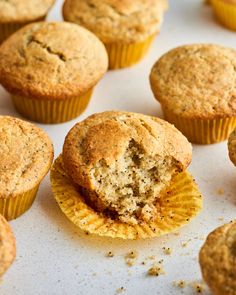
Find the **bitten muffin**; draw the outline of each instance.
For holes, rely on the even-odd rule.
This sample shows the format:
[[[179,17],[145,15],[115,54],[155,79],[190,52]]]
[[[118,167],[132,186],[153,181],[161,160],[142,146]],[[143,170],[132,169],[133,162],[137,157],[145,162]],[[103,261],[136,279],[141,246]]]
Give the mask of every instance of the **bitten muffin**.
[[[167,123],[159,119],[149,117],[144,115],[121,112],[107,112],[96,114],[75,125],[66,137],[63,149],[63,161],[65,169],[74,182],[81,187],[83,193],[91,205],[100,212],[106,212],[125,222],[137,222],[137,218],[147,220],[157,213],[154,205],[158,198],[162,190],[166,188],[175,174],[184,170],[189,164],[191,160],[191,146],[183,135],[173,127]]]
[[[166,119],[173,124],[191,141],[196,143],[207,144],[218,142],[227,139],[230,133],[236,127],[236,88],[235,84],[236,74],[235,70],[236,64],[236,50],[216,45],[206,44],[188,45],[176,48],[163,55],[155,64],[152,69],[150,77],[151,87],[156,99],[160,102]]]
[[[16,254],[16,248],[15,239],[9,225],[3,216],[0,215],[0,277],[4,274],[13,262],[15,258]]]
[[[51,170],[51,185],[55,198],[63,212],[69,219],[84,231],[102,236],[127,239],[148,238],[160,236],[175,230],[186,223],[200,211],[202,204],[202,199],[194,180],[185,170],[191,160],[192,150],[191,145],[187,140],[175,127],[160,119],[139,114],[117,111],[109,111],[92,115],[72,128],[66,137],[63,148],[63,153],[56,159]]]
[[[49,170],[53,159],[53,147],[51,141],[44,131],[30,123],[21,120],[16,118],[5,116],[0,116],[0,176],[0,212],[8,220],[16,218],[25,212],[32,204],[34,200],[40,183]]]
[[[218,228],[211,233],[209,235],[200,252],[199,259],[203,277],[206,282],[209,286],[214,295],[236,295],[236,223],[235,221]]]
[[[91,31],[99,37],[105,45],[109,56],[109,68],[112,69],[127,67],[132,65],[142,59],[147,52],[153,40],[159,31],[163,20],[163,16],[164,12],[167,8],[167,0],[81,0],[66,0],[63,7],[63,15],[65,20],[67,21],[76,23],[85,27]]]
[[[220,23],[226,27],[227,28],[235,31],[236,29],[236,0],[211,0],[212,7],[216,17]]]
[[[37,21],[42,20],[46,17],[49,10],[52,6],[56,0],[9,0],[7,1],[0,1],[0,43],[3,41],[13,33],[25,25],[29,23]]]
[[[70,120],[78,116],[86,107],[89,101],[93,88],[105,73],[108,66],[108,58],[104,45],[97,37],[87,30],[77,25],[63,22],[48,23],[40,22],[26,26],[11,36],[0,48],[0,83],[11,93],[14,104],[16,108],[22,115],[31,120],[46,123],[58,123]]]
[[[236,167],[236,128],[231,134],[228,140],[228,144],[229,156],[231,160],[234,164]]]

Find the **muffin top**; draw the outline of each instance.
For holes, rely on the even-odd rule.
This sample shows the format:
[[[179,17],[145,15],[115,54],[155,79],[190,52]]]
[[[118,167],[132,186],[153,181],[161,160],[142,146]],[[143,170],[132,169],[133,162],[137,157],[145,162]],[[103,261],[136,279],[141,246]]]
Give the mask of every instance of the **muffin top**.
[[[108,112],[99,113],[92,115],[85,120],[76,124],[70,131],[66,137],[63,149],[63,154],[64,164],[71,177],[73,178],[74,182],[89,189],[93,187],[90,176],[91,169],[103,162],[110,167],[113,164],[121,157],[132,142],[137,143],[146,155],[159,156],[163,157],[170,156],[176,159],[183,171],[188,166],[191,161],[191,145],[183,135],[174,126],[163,120],[156,118],[140,114],[118,111],[106,111]]]
[[[63,7],[63,15],[65,20],[76,23],[86,27],[97,35],[104,43],[121,42],[128,43],[142,41],[151,35],[156,34],[159,30],[163,17],[163,13],[167,6],[167,0],[66,0]]]
[[[228,144],[229,156],[231,160],[234,164],[236,167],[236,128],[231,134],[228,140]]]
[[[206,44],[200,44],[198,45],[188,45],[176,48],[170,51],[161,57],[152,68],[150,79],[152,89],[157,100],[161,103],[163,107],[177,115],[188,118],[212,119],[217,118],[232,117],[236,115],[236,50],[216,45]]]
[[[66,137],[63,149],[63,159],[65,170],[75,183],[82,187],[82,192],[86,198],[97,211],[109,213],[116,219],[129,223],[137,223],[137,220],[149,220],[155,217],[157,213],[155,203],[163,189],[169,185],[173,176],[187,167],[191,160],[191,146],[185,137],[174,127],[168,123],[160,119],[139,114],[125,112],[111,111],[93,115],[74,126]]]
[[[65,99],[78,96],[84,93],[94,86],[106,71],[108,66],[108,58],[104,46],[98,38],[90,32],[83,28],[77,25],[64,22],[58,22],[52,23],[41,22],[28,25],[18,31],[5,41],[0,48],[0,82],[10,93],[41,99]]]
[[[16,118],[5,116],[0,116],[0,194],[0,198],[4,198],[14,196],[22,193],[33,188],[40,183],[40,182],[47,173],[51,165],[53,158],[53,147],[51,141],[44,131],[30,123],[21,120]]]
[[[204,279],[211,289],[215,295],[236,295],[236,273],[235,269],[236,253],[236,221],[230,223],[216,229],[216,230],[209,234],[205,243],[201,249],[199,259],[203,276]]]
[[[0,217],[0,277],[2,276],[12,263],[15,258],[16,254],[16,250],[15,239],[9,225],[5,219],[1,214]]]
[[[18,22],[16,23],[24,22],[33,21],[41,18],[45,16],[50,8],[54,4],[55,0],[4,0],[0,0],[0,23],[11,23]]]

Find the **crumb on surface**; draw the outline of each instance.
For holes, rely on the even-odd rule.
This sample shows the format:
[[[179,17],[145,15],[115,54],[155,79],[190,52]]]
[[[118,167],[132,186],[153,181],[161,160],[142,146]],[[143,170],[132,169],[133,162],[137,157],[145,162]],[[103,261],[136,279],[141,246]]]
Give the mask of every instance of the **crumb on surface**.
[[[150,276],[158,276],[164,274],[165,274],[164,270],[162,266],[162,265],[155,263],[154,263],[150,269],[149,267],[147,274]]]
[[[164,253],[164,254],[169,255],[172,253],[172,249],[168,247],[164,247],[162,248]]]
[[[174,281],[173,284],[175,287],[181,288],[185,288],[186,286],[186,282],[184,280],[180,280],[178,281]]]
[[[224,221],[224,218],[223,217],[219,217],[218,220],[220,221]]]
[[[116,290],[116,294],[119,294],[126,291],[127,290],[123,287],[121,287]]]
[[[193,289],[198,293],[202,293],[203,292],[205,288],[203,284],[199,283],[194,283],[193,285]]]
[[[130,267],[134,265],[135,265],[138,255],[138,252],[136,251],[130,251],[130,252],[126,254],[125,259],[126,264]]]
[[[130,251],[126,256],[126,258],[135,259],[138,257],[138,252],[136,251]]]
[[[114,257],[114,253],[111,251],[109,251],[106,255],[106,257]]]

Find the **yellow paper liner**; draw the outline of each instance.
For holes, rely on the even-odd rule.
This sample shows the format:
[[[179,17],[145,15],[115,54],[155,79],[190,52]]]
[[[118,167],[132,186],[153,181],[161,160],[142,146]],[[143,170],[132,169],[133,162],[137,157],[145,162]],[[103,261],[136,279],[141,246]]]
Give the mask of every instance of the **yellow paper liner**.
[[[5,40],[11,35],[24,26],[32,22],[24,22],[22,23],[0,23],[0,44]],[[40,18],[35,20],[34,22],[41,21],[45,20],[46,16],[44,16]]]
[[[32,205],[35,199],[38,189],[39,185],[36,186],[36,187],[22,194],[20,194],[16,196],[10,196],[6,198],[0,198],[0,214],[1,214],[8,220],[16,219],[18,217],[27,211]]]
[[[167,110],[163,109],[165,119],[174,125],[178,129],[187,137],[189,141],[193,143],[204,144],[211,144],[223,141],[227,139],[229,135],[236,126],[236,117],[216,119],[207,120],[199,119],[194,119],[184,118],[180,116],[176,115],[171,112]]]
[[[192,177],[188,172],[184,172],[178,175],[171,186],[166,195],[162,197],[160,202],[161,208],[161,216],[149,223],[144,223],[136,225],[129,225],[120,221],[113,220],[103,215],[96,212],[86,204],[83,198],[73,185],[63,168],[62,156],[59,156],[54,163],[51,172],[51,184],[53,193],[56,200],[64,214],[77,226],[81,229],[89,233],[107,237],[127,239],[143,239],[161,236],[170,232],[174,231],[185,224],[189,222],[190,218],[195,217],[202,207],[202,197]]]
[[[24,24],[16,23],[5,23],[7,24],[2,23],[2,25],[0,22],[0,44],[16,31],[24,26]]]
[[[12,95],[12,100],[14,105],[16,109],[21,115],[30,120],[42,123],[49,124],[61,123],[64,122],[69,121],[79,116],[86,108],[90,100],[93,90],[93,88],[86,93],[78,97],[62,100],[43,100],[25,97],[16,95]]]
[[[232,30],[236,30],[236,5],[223,0],[211,0],[211,3],[213,7],[215,14],[220,23],[226,27]]]
[[[109,69],[117,69],[129,67],[135,64],[141,60],[147,53],[156,35],[152,35],[144,41],[136,43],[127,44],[117,43],[106,43],[105,46],[108,53],[109,59]]]

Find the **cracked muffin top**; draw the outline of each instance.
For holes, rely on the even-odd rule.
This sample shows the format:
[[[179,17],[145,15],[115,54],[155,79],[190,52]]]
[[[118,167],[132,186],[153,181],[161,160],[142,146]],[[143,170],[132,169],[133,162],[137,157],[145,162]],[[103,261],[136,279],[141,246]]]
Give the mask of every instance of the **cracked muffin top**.
[[[0,194],[0,198],[5,198],[14,196],[25,192],[33,188],[38,185],[47,173],[51,165],[53,158],[53,147],[51,141],[45,132],[36,126],[23,120],[7,116],[0,116]]]
[[[2,276],[12,263],[15,258],[16,254],[16,248],[15,239],[13,235],[12,231],[8,223],[2,215],[0,215],[0,277]]]
[[[167,7],[167,0],[66,0],[63,7],[63,15],[65,20],[76,23],[85,27],[93,32],[105,43],[110,43],[119,41],[122,42],[133,42],[142,41],[151,35],[156,34],[159,30],[163,18],[163,14]]]
[[[233,132],[230,135],[228,140],[228,144],[229,156],[234,165],[236,166],[236,127]]]
[[[65,99],[78,96],[84,93],[94,86],[107,70],[108,64],[108,57],[104,46],[97,37],[87,30],[77,25],[64,22],[54,22],[50,23],[42,22],[28,25],[18,31],[5,41],[0,48],[0,82],[10,93],[20,95],[42,99]]]
[[[25,22],[32,21],[44,17],[53,4],[54,4],[55,0],[0,0],[0,23]]]
[[[186,169],[190,162],[192,153],[191,145],[187,140],[175,127],[163,120],[145,115],[125,112],[111,111],[92,115],[85,120],[75,125],[66,137],[63,149],[63,158],[64,166],[68,174],[76,184],[83,188],[83,193],[89,200],[92,206],[100,212],[107,212],[111,213],[124,222],[134,222],[138,219],[148,220],[157,213],[155,203],[159,197],[162,190],[168,186],[173,176]]]
[[[150,79],[152,90],[157,100],[161,103],[162,107],[167,109],[177,115],[187,118],[193,118],[212,119],[217,118],[232,117],[236,116],[236,51],[232,49],[210,44],[201,44],[197,45],[188,45],[176,48],[170,51],[161,57],[152,68]]]
[[[212,291],[214,295],[236,295],[236,221],[235,221],[218,228],[211,233],[209,235],[200,252],[199,256],[199,260],[202,272],[203,277],[206,282],[209,286]]]

